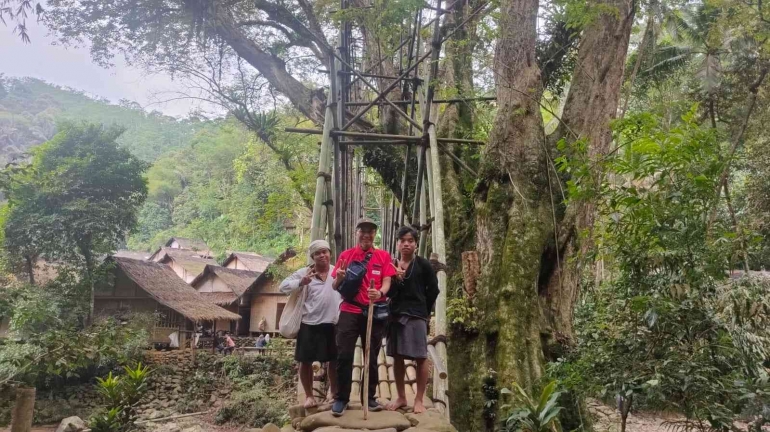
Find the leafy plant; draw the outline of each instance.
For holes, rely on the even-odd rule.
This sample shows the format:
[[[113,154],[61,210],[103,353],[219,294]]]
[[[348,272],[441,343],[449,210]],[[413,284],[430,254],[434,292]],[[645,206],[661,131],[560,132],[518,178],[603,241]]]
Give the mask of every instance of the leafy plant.
[[[502,421],[501,430],[505,432],[558,432],[558,415],[563,408],[557,404],[559,398],[562,393],[557,390],[557,381],[550,381],[543,389],[536,399],[531,396],[517,383],[512,383],[513,391],[506,388],[500,390],[501,395],[508,395],[513,397],[514,401],[513,405],[503,405],[503,409],[512,407],[513,411]]]
[[[124,367],[125,374],[121,376],[113,376],[111,371],[105,379],[97,378],[98,390],[105,400],[107,407],[107,411],[96,415],[91,421],[92,426],[102,427],[104,431],[122,431],[131,428],[136,418],[136,408],[147,389],[147,382],[150,371],[148,367],[138,363],[134,368]]]
[[[96,414],[91,417],[89,424],[91,431],[96,432],[116,432],[121,430],[120,416],[121,410],[116,407]]]

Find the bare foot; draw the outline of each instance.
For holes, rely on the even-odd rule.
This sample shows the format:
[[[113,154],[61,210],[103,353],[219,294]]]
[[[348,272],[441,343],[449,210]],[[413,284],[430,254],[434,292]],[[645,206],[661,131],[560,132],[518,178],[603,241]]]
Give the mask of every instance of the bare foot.
[[[307,397],[304,404],[304,408],[310,408],[318,406],[315,400],[314,397]]]
[[[422,400],[415,400],[413,410],[414,414],[418,414],[426,412],[426,409],[424,405]]]
[[[393,401],[388,404],[387,404],[386,408],[391,411],[395,411],[399,409],[399,408],[403,408],[407,407],[407,402],[405,398],[398,397],[395,401]]]

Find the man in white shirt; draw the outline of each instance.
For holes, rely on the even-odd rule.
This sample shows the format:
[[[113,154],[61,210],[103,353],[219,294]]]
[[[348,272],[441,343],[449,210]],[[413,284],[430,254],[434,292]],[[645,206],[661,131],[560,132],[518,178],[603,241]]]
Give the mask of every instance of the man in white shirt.
[[[333,280],[330,275],[333,268],[330,264],[331,255],[329,244],[323,240],[315,240],[309,245],[308,253],[313,262],[308,268],[300,269],[280,283],[279,290],[283,293],[289,294],[300,289],[307,289],[307,296],[303,306],[302,322],[296,341],[295,360],[300,363],[299,377],[306,396],[304,407],[309,408],[317,405],[313,393],[313,361],[328,363],[328,381],[330,385],[331,394],[337,394],[336,365],[337,351],[335,337],[335,325],[338,319],[341,296],[332,287]]]

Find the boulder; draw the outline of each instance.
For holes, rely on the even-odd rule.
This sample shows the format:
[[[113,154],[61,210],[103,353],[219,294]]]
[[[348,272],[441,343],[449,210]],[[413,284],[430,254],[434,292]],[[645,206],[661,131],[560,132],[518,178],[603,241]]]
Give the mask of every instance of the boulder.
[[[295,432],[294,428],[289,424],[288,424],[281,428],[281,432]]]
[[[305,432],[309,432],[324,427],[331,427],[336,426],[345,429],[366,429],[373,430],[394,428],[398,431],[402,431],[411,427],[411,423],[402,413],[386,411],[378,412],[369,412],[367,421],[363,419],[363,410],[352,410],[346,412],[342,417],[333,417],[330,411],[317,413],[304,418],[300,424],[300,429]]]
[[[87,428],[85,422],[80,418],[76,416],[72,416],[62,420],[56,430],[56,432],[78,432],[82,431]]]
[[[246,428],[244,432],[263,432],[263,429],[261,428],[248,428],[247,430]]]
[[[343,429],[339,427],[336,426],[332,427],[326,427],[320,428],[315,430],[315,432],[397,432],[396,428],[379,429],[375,430],[363,429]]]
[[[411,425],[416,427],[421,431],[444,432],[458,432],[441,413],[433,410],[429,410],[424,413],[418,414],[409,413],[404,416],[410,421]]]
[[[269,423],[265,425],[262,427],[263,432],[281,432],[279,427],[272,423]]]

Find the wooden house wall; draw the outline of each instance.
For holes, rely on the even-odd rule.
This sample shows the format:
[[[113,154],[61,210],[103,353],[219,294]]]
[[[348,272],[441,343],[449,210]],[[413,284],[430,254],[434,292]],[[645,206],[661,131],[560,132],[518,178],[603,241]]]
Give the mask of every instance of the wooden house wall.
[[[266,332],[277,332],[280,312],[286,304],[288,297],[278,291],[279,282],[270,281],[262,288],[257,287],[251,299],[250,332],[255,333],[260,332],[259,328],[259,324],[263,317],[266,319]]]
[[[224,281],[218,276],[212,273],[210,273],[204,280],[197,284],[196,288],[200,293],[207,292],[233,292]]]
[[[236,257],[227,264],[226,268],[241,270],[250,270]]]

